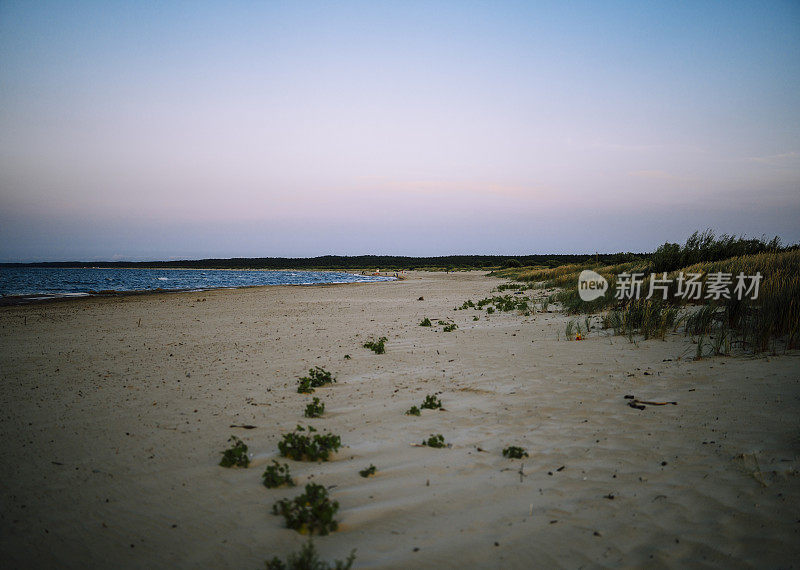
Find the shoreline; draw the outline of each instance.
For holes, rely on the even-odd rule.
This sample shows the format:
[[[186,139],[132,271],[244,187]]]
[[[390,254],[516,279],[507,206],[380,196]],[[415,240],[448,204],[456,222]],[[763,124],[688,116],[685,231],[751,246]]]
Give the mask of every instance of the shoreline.
[[[0,308],[0,430],[0,474],[4,512],[0,522],[0,554],[11,566],[117,567],[263,567],[265,560],[297,551],[307,540],[269,512],[276,500],[298,496],[307,482],[323,484],[338,503],[339,530],[313,540],[324,560],[343,559],[356,548],[355,568],[585,566],[790,566],[800,555],[796,507],[800,502],[800,458],[795,437],[800,427],[800,352],[777,356],[693,358],[691,339],[682,335],[633,343],[595,327],[583,342],[562,340],[567,317],[559,313],[516,314],[452,309],[490,295],[503,280],[479,274],[410,272],[406,279],[359,287],[266,286],[195,293],[82,298],[74,301]],[[341,435],[343,447],[326,463],[297,462],[279,457],[277,443],[298,424]],[[217,464],[232,434],[246,442],[253,461],[248,469],[224,469]],[[265,489],[260,476],[273,459],[288,463],[298,488]],[[338,381],[309,395],[297,394],[297,379],[316,365],[331,371]],[[425,410],[417,418],[405,412],[435,393],[447,411]],[[314,396],[327,405],[322,418],[306,419],[302,411]],[[452,448],[418,448],[422,440],[440,432]],[[454,331],[418,326],[424,317],[458,324]],[[500,452],[511,444],[525,448],[530,457],[511,461]],[[376,355],[361,345],[386,335],[386,354]],[[648,402],[676,401],[677,405],[629,407],[627,394]],[[373,463],[377,474],[363,479],[357,472]]]
[[[241,271],[285,272],[296,273],[329,273],[346,274],[356,277],[382,277],[378,280],[354,281],[335,281],[320,283],[284,283],[245,285],[229,287],[187,288],[168,289],[164,288],[129,290],[107,290],[80,292],[70,292],[0,295],[0,306],[11,306],[37,304],[58,301],[66,301],[91,297],[118,297],[165,293],[192,292],[204,292],[208,291],[244,289],[256,287],[347,285],[357,283],[378,283],[401,279],[396,276],[377,274],[357,274],[346,271],[290,270],[258,269],[241,270],[237,269],[193,269],[171,268],[120,268],[128,269],[154,271],[158,270],[173,271]],[[119,268],[88,267],[79,269],[107,269],[118,270]]]

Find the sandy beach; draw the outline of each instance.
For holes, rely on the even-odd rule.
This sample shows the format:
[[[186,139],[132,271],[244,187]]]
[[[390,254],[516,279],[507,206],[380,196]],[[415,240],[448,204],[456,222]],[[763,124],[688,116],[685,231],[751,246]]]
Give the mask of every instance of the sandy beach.
[[[5,568],[263,568],[266,559],[296,551],[307,540],[270,512],[276,500],[298,495],[307,481],[324,484],[339,503],[340,530],[314,540],[325,560],[343,559],[355,548],[357,568],[706,567],[796,568],[800,555],[800,353],[694,359],[695,348],[683,334],[634,343],[596,327],[582,342],[564,341],[566,316],[556,312],[528,315],[452,309],[488,296],[501,281],[476,271],[450,274],[418,272],[396,282],[306,287],[274,287],[75,300],[0,308],[0,558]],[[341,435],[342,447],[328,463],[287,461],[299,487],[267,489],[260,482],[264,469],[278,454],[277,442],[300,423]],[[302,412],[313,396],[296,393],[297,379],[315,365],[331,371],[338,381],[314,392],[327,405],[323,418],[306,419]],[[244,439],[253,455],[249,469],[226,469],[217,465],[231,435]],[[430,394],[438,394],[445,411],[423,410],[419,418],[403,414]],[[439,432],[452,447],[441,449],[412,446]],[[626,394],[647,401],[678,403],[638,410],[627,405]],[[501,451],[512,444],[526,448],[531,456],[520,460],[503,458]],[[386,353],[378,356],[361,345],[377,337],[387,336]],[[357,472],[373,463],[377,475],[363,479]],[[457,323],[456,331],[443,333],[440,319]],[[435,326],[418,326],[428,316]]]

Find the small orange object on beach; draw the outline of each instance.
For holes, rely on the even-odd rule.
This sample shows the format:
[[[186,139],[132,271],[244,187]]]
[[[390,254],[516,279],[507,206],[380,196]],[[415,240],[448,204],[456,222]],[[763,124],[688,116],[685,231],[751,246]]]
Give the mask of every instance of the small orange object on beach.
[[[576,341],[583,340],[583,339],[582,335],[578,333],[577,335],[576,333],[576,337],[575,339]]]

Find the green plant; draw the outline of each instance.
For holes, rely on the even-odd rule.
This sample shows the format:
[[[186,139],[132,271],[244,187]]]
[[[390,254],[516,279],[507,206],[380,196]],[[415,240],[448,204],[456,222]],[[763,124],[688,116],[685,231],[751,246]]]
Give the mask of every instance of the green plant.
[[[330,433],[320,434],[316,433],[316,429],[310,426],[307,429],[309,435],[300,432],[307,431],[302,427],[298,425],[295,431],[284,435],[282,440],[277,444],[281,455],[298,461],[306,460],[311,461],[327,461],[331,453],[337,451],[341,445],[341,437]]]
[[[314,418],[321,417],[324,412],[325,408],[325,404],[321,402],[318,397],[314,397],[312,402],[307,405],[305,411],[305,417]]]
[[[388,340],[387,337],[381,337],[378,341],[371,340],[367,342],[363,345],[364,347],[372,350],[376,354],[385,354],[385,342]]]
[[[479,317],[477,316],[473,316],[473,321],[479,321]]]
[[[310,483],[305,486],[305,492],[292,500],[283,499],[273,504],[273,514],[283,516],[286,522],[286,526],[303,534],[315,534],[326,535],[338,528],[338,522],[333,518],[339,507],[338,502],[329,500],[327,489],[323,486],[315,483]]]
[[[296,486],[290,474],[289,467],[287,464],[280,464],[277,460],[273,460],[273,465],[268,466],[262,476],[264,486],[268,488],[276,488],[283,485]]]
[[[240,467],[248,467],[250,460],[247,454],[248,446],[236,436],[231,436],[228,441],[232,443],[232,447],[222,452],[223,457],[219,464],[220,466],[228,468],[233,466]]]
[[[353,549],[348,557],[345,561],[335,560],[333,567],[328,563],[320,560],[310,536],[309,541],[301,547],[300,551],[296,553],[292,553],[287,556],[286,562],[281,561],[278,557],[274,557],[270,560],[266,562],[266,570],[350,570],[355,559],[355,549]]]
[[[442,330],[444,331],[442,332],[451,332],[457,329],[458,328],[456,324],[454,323],[449,323],[444,326]]]
[[[487,308],[487,314],[493,314],[495,311],[495,309],[491,306]]]
[[[422,409],[441,409],[442,405],[441,401],[434,395],[427,395],[421,406]]]
[[[495,291],[501,292],[505,290],[523,290],[527,287],[522,284],[508,282],[510,283],[504,283],[495,288]]]
[[[446,447],[446,444],[443,435],[439,434],[432,434],[428,439],[423,441],[421,445],[435,448],[442,448]]]
[[[574,319],[572,319],[566,324],[565,331],[565,336],[566,340],[573,340],[576,323]]]
[[[329,371],[317,366],[313,369],[309,369],[309,376],[299,378],[297,391],[300,393],[310,393],[314,392],[314,388],[320,387],[324,385],[336,382],[336,380]]]
[[[529,457],[529,455],[525,449],[521,447],[515,446],[509,446],[502,451],[503,456],[513,459],[521,459],[525,457]]]
[[[427,327],[431,327],[432,325],[432,323],[428,317],[426,317],[420,322],[419,326]]]
[[[416,406],[412,406],[409,410],[405,412],[405,415],[409,415],[420,416],[421,414],[420,409]]]
[[[376,467],[373,465],[371,463],[369,467],[359,471],[360,476],[366,478],[376,473]]]

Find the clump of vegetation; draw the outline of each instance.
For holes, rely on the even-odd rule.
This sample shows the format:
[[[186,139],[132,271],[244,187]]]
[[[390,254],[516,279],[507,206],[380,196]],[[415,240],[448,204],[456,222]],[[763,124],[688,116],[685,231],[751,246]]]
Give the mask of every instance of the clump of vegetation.
[[[434,448],[442,448],[446,447],[446,444],[443,435],[439,434],[432,434],[427,440],[423,440],[422,445]]]
[[[370,476],[375,474],[377,468],[373,465],[371,463],[369,467],[359,471],[360,476],[366,478]]]
[[[440,399],[439,400],[435,394],[433,395],[427,395],[423,402],[421,406],[422,409],[442,409],[442,403]]]
[[[297,393],[310,393],[314,392],[314,388],[320,387],[324,385],[336,382],[336,380],[329,371],[317,366],[313,369],[309,369],[309,375],[305,377],[301,377],[298,382]]]
[[[527,288],[525,285],[517,283],[503,283],[495,289],[497,292],[501,292],[505,290],[523,290]]]
[[[643,334],[645,339],[654,338],[663,338],[668,330],[673,329],[680,317],[678,307],[669,304],[659,299],[638,299],[630,302],[620,309],[610,311],[604,319],[604,325],[608,328],[613,328],[616,334],[626,335],[630,338],[636,333]]]
[[[337,451],[341,445],[340,436],[329,433],[322,434],[316,433],[316,429],[310,426],[307,429],[308,435],[303,433],[306,429],[298,425],[295,431],[284,435],[282,440],[277,444],[281,455],[298,461],[306,460],[311,461],[327,461],[331,453]]]
[[[385,354],[385,342],[388,340],[387,337],[380,337],[377,341],[371,340],[365,343],[363,346],[371,350],[377,354]]]
[[[236,466],[237,467],[248,467],[250,462],[248,454],[247,455],[248,447],[244,442],[234,435],[232,435],[228,441],[232,443],[232,447],[222,452],[223,457],[219,464],[220,466],[228,468]]]
[[[321,402],[318,397],[314,397],[312,402],[307,405],[305,411],[305,417],[312,418],[316,418],[321,417],[324,412],[325,408],[325,404]]]
[[[472,300],[468,300],[464,302],[460,308],[462,310],[473,307],[474,309],[475,305],[474,302]]]
[[[443,332],[451,332],[457,329],[458,328],[456,324],[454,323],[448,323],[442,328]]]
[[[283,499],[273,504],[273,514],[282,515],[285,519],[287,528],[293,529],[303,534],[315,534],[326,535],[338,528],[338,522],[333,519],[339,507],[338,502],[329,500],[327,489],[323,486],[315,483],[310,483],[305,486],[305,492],[292,500]]]
[[[764,238],[748,239],[725,234],[717,238],[712,230],[708,229],[702,232],[695,232],[688,238],[683,246],[676,243],[665,243],[656,250],[650,257],[653,272],[669,272],[698,263],[713,262],[736,257],[752,255],[769,252],[778,252],[782,250],[780,238],[776,237],[769,241]]]
[[[416,406],[412,406],[409,410],[405,412],[405,415],[410,415],[419,416],[422,414],[421,413],[420,409]]]
[[[273,460],[273,465],[268,466],[262,476],[264,486],[268,488],[276,488],[285,485],[293,487],[295,484],[290,474],[289,467],[287,464],[280,464],[277,460]]]
[[[289,554],[285,562],[276,557],[266,562],[266,570],[350,570],[356,557],[354,548],[345,561],[335,560],[333,566],[326,562],[320,560],[313,543],[310,538],[307,543],[301,547],[299,552]]]
[[[419,326],[427,327],[431,327],[432,325],[432,323],[428,317],[426,317],[420,322]]]
[[[521,447],[515,446],[509,446],[502,451],[503,456],[508,458],[515,459],[521,459],[525,457],[529,457],[529,455],[525,449]]]
[[[482,299],[477,303],[476,308],[481,309],[487,307],[487,313],[492,314],[497,310],[504,312],[518,311],[524,314],[530,314],[531,308],[529,304],[530,299],[524,296],[506,295],[501,296],[495,296]]]

